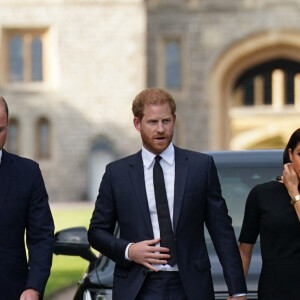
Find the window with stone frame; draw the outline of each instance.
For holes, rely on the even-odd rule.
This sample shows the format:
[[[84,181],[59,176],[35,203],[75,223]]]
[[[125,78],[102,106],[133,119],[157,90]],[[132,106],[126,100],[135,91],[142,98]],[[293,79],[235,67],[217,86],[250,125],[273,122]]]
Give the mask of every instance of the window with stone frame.
[[[10,152],[15,154],[19,154],[20,152],[20,147],[19,143],[20,137],[20,130],[19,121],[15,118],[10,118],[9,121],[9,125],[7,133],[7,138],[5,146],[5,149]]]
[[[36,130],[36,150],[37,158],[40,159],[49,159],[51,156],[51,126],[50,122],[47,118],[43,117],[42,117],[37,121]]]
[[[165,87],[169,89],[175,89],[179,90],[181,88],[182,84],[182,73],[181,48],[181,44],[180,39],[166,39],[165,41],[164,48],[165,46],[164,53],[164,58],[165,56],[164,63],[164,77]]]
[[[45,81],[45,42],[47,29],[30,29],[4,29],[3,33],[5,64],[5,70],[4,70],[6,82],[11,83],[39,83]]]
[[[236,81],[233,93],[233,106],[256,106],[269,105],[275,107],[280,107],[288,105],[300,105],[300,63],[286,59],[275,59],[253,67],[244,72]]]

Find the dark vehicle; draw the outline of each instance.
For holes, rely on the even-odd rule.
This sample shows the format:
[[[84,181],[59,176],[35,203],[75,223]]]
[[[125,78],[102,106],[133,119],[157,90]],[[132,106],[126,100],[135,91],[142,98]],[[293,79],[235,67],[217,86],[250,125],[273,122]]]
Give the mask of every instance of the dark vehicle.
[[[243,219],[245,202],[248,194],[251,188],[258,184],[276,179],[276,176],[282,175],[282,159],[283,151],[279,150],[251,150],[249,151],[231,151],[211,152],[207,153],[213,156],[217,167],[222,189],[223,196],[226,200],[230,216],[232,217],[233,225],[237,239],[239,235]],[[78,255],[90,261],[87,272],[79,283],[79,286],[73,300],[107,300],[112,299],[112,287],[114,266],[114,262],[104,256],[96,257],[91,250],[87,238],[87,232],[85,228],[80,227],[63,230],[57,233],[54,254],[73,255]],[[215,294],[215,298],[224,300],[228,298],[227,287],[223,275],[222,269],[209,235],[206,231],[206,241],[211,263]],[[247,280],[248,292],[247,299],[257,299],[257,286],[261,266],[260,245],[259,240],[255,245]],[[115,234],[118,235],[118,227]]]

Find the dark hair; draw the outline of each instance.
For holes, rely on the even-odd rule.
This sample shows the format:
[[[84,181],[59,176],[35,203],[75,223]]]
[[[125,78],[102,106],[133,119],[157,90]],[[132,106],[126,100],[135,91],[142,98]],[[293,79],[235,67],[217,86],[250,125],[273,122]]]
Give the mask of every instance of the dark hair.
[[[1,96],[0,97],[1,101],[2,99],[2,103],[4,107],[7,117],[8,120],[9,112],[9,111],[7,103],[5,99]]]
[[[140,92],[135,98],[132,105],[132,111],[135,117],[136,117],[141,120],[143,118],[145,105],[152,104],[156,104],[154,105],[168,103],[170,107],[172,115],[174,115],[176,111],[176,104],[171,94],[170,94],[166,91],[162,89],[156,88],[149,88]]]
[[[300,128],[298,128],[298,129],[294,131],[290,138],[288,143],[287,144],[283,154],[283,164],[290,163],[291,161],[290,162],[289,151],[290,148],[292,152],[293,152],[296,147],[300,141]]]

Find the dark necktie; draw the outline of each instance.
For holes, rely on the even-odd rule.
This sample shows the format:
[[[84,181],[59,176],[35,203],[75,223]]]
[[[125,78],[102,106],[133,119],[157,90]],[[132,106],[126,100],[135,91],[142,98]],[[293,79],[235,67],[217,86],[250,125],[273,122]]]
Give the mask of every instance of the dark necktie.
[[[153,169],[153,175],[154,189],[158,218],[160,231],[160,235],[161,239],[160,244],[162,247],[166,247],[170,250],[169,253],[171,257],[168,261],[169,266],[174,266],[176,262],[176,257],[174,236],[172,228],[168,203],[165,186],[163,171],[161,166],[159,162],[161,158],[160,156],[155,156],[155,163]]]

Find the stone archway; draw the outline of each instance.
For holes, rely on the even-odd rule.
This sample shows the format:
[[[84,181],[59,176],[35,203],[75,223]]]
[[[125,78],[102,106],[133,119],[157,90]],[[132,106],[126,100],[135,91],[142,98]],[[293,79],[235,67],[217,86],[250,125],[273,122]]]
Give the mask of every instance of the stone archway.
[[[254,66],[262,63],[266,61],[278,58],[284,58],[300,62],[300,32],[283,30],[272,31],[250,36],[227,49],[218,59],[213,68],[209,79],[208,92],[211,100],[213,98],[210,120],[210,131],[213,137],[212,143],[210,148],[215,150],[226,149],[230,149],[230,122],[229,113],[232,96],[233,87],[236,80],[240,75],[248,69]]]

